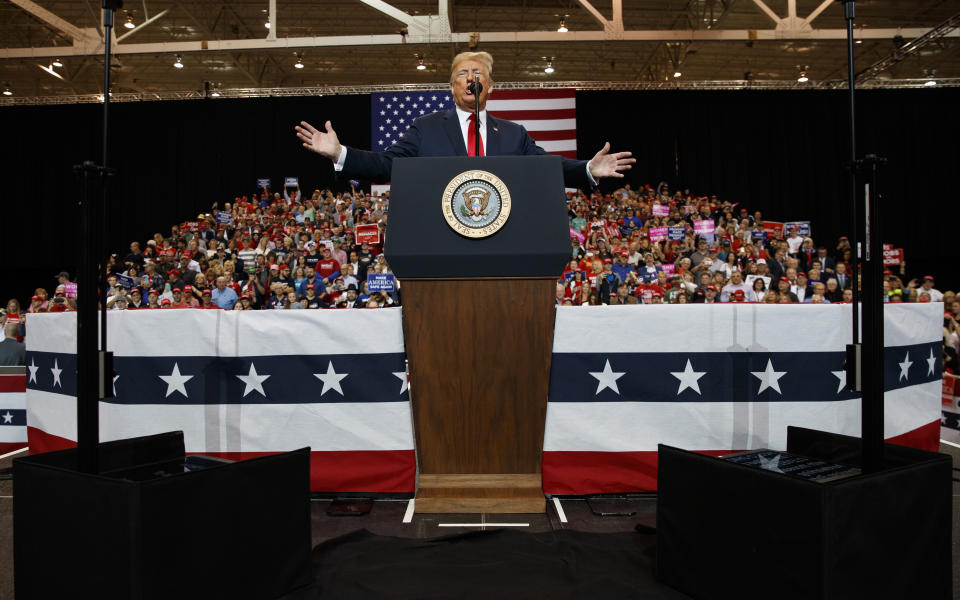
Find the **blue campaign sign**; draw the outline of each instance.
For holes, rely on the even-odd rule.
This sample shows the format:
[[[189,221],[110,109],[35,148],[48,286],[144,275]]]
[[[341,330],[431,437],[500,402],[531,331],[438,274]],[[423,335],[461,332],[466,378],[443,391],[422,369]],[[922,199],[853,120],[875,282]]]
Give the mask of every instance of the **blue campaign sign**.
[[[395,291],[395,279],[393,274],[381,273],[379,274],[370,274],[367,278],[367,287],[370,292],[378,292],[382,291],[391,292]]]
[[[764,237],[764,231],[761,229],[756,229],[751,232],[752,239],[763,239]]]
[[[133,278],[122,274],[117,274],[117,281],[124,289],[129,290],[134,287],[135,282]]]
[[[286,177],[284,181],[285,187],[296,187],[299,185],[299,181],[297,177]],[[269,181],[268,184],[269,186]]]
[[[216,222],[219,223],[231,225],[233,221],[233,215],[229,212],[223,211],[219,211],[216,215]]]
[[[258,178],[257,181],[257,185],[258,189],[261,188],[270,188],[271,186],[271,180],[268,178]]]
[[[785,223],[785,227],[786,231],[789,231],[791,227],[796,227],[799,236],[811,236],[811,221],[797,221],[795,222],[789,222]]]
[[[685,227],[681,226],[672,226],[668,228],[668,241],[683,241],[685,238]]]

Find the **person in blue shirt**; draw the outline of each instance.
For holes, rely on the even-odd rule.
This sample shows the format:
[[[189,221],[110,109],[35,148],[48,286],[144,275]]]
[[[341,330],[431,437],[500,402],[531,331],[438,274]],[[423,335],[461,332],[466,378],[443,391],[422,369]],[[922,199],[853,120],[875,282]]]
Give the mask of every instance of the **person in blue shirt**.
[[[221,276],[216,279],[216,289],[212,290],[211,302],[226,310],[232,310],[238,299],[236,292],[231,288],[226,285],[227,281],[226,277]]]
[[[628,281],[628,274],[634,271],[634,270],[632,265],[628,264],[629,252],[625,250],[621,251],[615,264],[612,265],[611,270],[619,279],[622,283]]]

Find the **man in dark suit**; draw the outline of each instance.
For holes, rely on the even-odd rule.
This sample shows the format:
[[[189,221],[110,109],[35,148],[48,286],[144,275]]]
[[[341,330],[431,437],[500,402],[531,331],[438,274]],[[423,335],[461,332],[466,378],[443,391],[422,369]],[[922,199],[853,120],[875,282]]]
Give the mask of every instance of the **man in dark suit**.
[[[487,115],[485,105],[494,85],[492,77],[492,56],[485,52],[464,52],[455,57],[452,64],[450,84],[456,108],[449,111],[434,113],[417,118],[406,132],[385,151],[380,153],[350,148],[341,145],[330,121],[325,122],[324,132],[303,121],[295,130],[304,147],[330,159],[337,170],[379,181],[389,181],[393,158],[410,157],[471,156],[475,155],[474,110],[479,100],[480,117],[480,156],[509,155],[541,155],[547,153],[531,139],[523,126]],[[569,187],[592,189],[601,177],[623,177],[622,171],[629,169],[635,161],[629,152],[610,153],[607,144],[589,161],[562,158],[565,183]],[[478,99],[471,91],[474,80],[483,85]]]
[[[19,329],[19,324],[10,322],[4,326],[4,334],[5,338],[0,343],[0,366],[21,366],[25,365],[25,345],[16,339]]]

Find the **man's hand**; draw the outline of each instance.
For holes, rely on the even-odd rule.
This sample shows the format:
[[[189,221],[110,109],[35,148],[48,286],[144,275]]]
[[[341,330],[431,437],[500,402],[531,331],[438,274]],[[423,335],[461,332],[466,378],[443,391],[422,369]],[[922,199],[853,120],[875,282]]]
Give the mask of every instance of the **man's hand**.
[[[341,147],[336,133],[333,129],[329,119],[325,124],[326,132],[320,131],[305,121],[301,121],[300,125],[295,127],[298,138],[303,142],[303,146],[308,149],[328,158],[333,161],[337,160],[341,151]]]
[[[604,146],[591,160],[588,165],[590,173],[596,180],[605,177],[615,177],[622,178],[623,174],[621,172],[632,168],[631,166],[635,161],[631,152],[627,152],[609,153],[610,149],[610,145],[607,141]]]

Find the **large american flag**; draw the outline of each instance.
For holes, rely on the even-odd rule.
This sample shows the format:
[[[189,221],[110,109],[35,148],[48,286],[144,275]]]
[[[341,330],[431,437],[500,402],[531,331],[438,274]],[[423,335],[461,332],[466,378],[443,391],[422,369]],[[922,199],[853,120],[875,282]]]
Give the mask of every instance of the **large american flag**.
[[[486,108],[495,117],[516,122],[524,126],[535,141],[548,152],[570,158],[576,158],[576,110],[575,89],[520,90],[504,90],[496,89],[491,95]],[[432,112],[449,110],[455,106],[449,91],[396,91],[371,94],[371,148],[376,151],[384,151],[407,129],[415,118]]]

